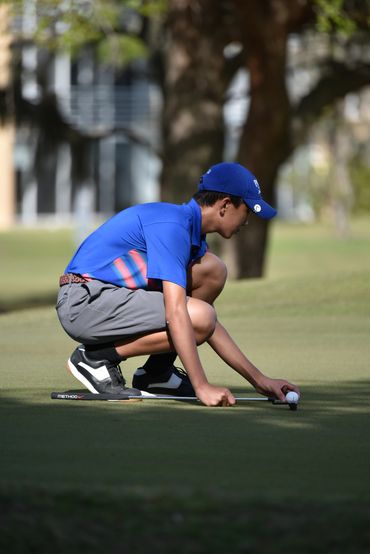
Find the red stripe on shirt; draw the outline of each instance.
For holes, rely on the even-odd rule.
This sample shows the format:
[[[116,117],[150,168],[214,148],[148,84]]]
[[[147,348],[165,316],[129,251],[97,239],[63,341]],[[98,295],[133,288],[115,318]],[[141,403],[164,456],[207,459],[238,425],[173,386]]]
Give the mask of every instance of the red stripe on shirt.
[[[118,259],[114,260],[114,264],[117,269],[122,277],[122,278],[124,282],[128,288],[137,289],[137,286],[130,272],[126,266],[121,258],[116,258]]]
[[[132,250],[128,252],[128,253],[134,261],[144,280],[147,281],[147,265],[140,253],[135,250]]]

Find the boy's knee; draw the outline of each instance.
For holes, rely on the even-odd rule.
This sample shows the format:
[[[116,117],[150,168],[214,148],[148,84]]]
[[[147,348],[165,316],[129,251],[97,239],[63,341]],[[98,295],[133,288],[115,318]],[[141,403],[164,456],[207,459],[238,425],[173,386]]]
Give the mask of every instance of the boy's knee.
[[[201,341],[202,342],[206,341],[214,332],[217,320],[216,312],[213,306],[203,301],[199,301],[201,303],[198,315],[199,315],[195,324],[195,329]]]
[[[208,271],[205,277],[204,286],[208,289],[209,299],[205,298],[211,302],[212,304],[222,291],[225,285],[227,278],[227,268],[225,263],[215,255],[212,255],[212,258],[209,264]]]
[[[226,264],[220,259],[218,257],[214,256],[216,259],[213,264],[213,274],[212,272],[213,277],[220,287],[221,287],[222,289],[226,282],[228,273]]]
[[[227,268],[224,262],[214,254],[208,252],[199,262],[194,264],[191,271],[190,284],[189,291],[192,295],[202,299],[212,304],[223,289],[227,278]]]
[[[200,266],[200,272],[202,273],[202,277],[206,279],[210,279],[218,281],[221,283],[225,283],[227,276],[227,268],[225,263],[217,256],[211,252],[207,252],[204,257],[201,261]]]

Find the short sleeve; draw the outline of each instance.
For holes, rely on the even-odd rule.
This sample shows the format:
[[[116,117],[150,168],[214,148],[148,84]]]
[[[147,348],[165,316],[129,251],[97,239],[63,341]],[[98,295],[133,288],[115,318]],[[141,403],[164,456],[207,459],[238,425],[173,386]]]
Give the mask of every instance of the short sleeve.
[[[158,279],[172,282],[186,289],[187,281],[187,270],[190,260],[191,243],[190,236],[188,229],[179,223],[175,222],[155,222],[143,226],[144,233],[147,247],[147,275],[148,279]]]

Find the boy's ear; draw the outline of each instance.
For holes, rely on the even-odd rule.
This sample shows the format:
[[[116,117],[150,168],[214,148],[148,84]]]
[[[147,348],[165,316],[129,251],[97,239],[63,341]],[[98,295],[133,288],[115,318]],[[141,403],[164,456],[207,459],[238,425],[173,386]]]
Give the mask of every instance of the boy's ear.
[[[225,198],[223,198],[220,202],[219,208],[220,212],[221,215],[223,216],[225,212],[228,208],[231,202],[231,200],[227,197]]]

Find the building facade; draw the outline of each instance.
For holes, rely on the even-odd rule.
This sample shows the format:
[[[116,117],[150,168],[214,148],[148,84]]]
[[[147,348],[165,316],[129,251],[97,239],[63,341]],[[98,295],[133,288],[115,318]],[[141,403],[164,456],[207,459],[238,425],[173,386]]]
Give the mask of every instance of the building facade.
[[[53,98],[62,123],[79,137],[81,152],[68,140],[55,141],[33,123],[19,118],[1,128],[0,139],[3,172],[0,177],[0,227],[7,228],[13,224],[34,225],[44,222],[63,225],[73,220],[76,215],[80,218],[93,217],[95,213],[105,217],[133,204],[159,199],[159,176],[161,164],[157,153],[160,136],[161,95],[157,85],[149,79],[146,60],[140,60],[130,65],[129,69],[119,71],[99,63],[93,50],[87,48],[74,61],[66,54],[50,54],[40,49],[30,40],[24,40],[14,49],[15,28],[9,30],[0,44],[0,80],[5,86],[12,77],[8,74],[12,65],[10,57],[10,43],[18,58],[17,70],[20,94],[26,104],[36,109],[45,95]],[[16,29],[21,30],[23,38],[29,36],[35,27],[34,2],[25,2],[23,17],[15,22]]]

